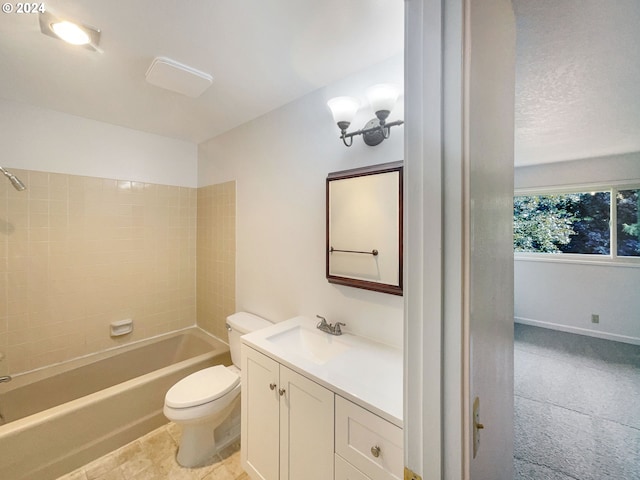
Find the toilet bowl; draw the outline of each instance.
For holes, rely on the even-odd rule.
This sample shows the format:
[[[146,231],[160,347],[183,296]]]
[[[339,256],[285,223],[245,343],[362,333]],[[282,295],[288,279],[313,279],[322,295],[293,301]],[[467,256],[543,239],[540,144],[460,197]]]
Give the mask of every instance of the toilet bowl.
[[[219,365],[195,372],[179,381],[167,391],[163,412],[167,418],[182,427],[182,436],[177,456],[178,464],[187,467],[199,466],[217,452],[215,431],[227,418],[240,402],[240,363],[241,335],[273,324],[267,320],[245,312],[239,312],[227,317],[227,327],[233,365],[227,367]]]

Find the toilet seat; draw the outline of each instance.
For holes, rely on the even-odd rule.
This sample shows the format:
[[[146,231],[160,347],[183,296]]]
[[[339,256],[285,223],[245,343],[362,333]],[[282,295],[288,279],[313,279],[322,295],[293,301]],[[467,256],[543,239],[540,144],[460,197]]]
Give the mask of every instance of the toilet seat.
[[[237,373],[222,365],[216,365],[193,373],[178,382],[169,389],[165,397],[165,405],[172,408],[187,408],[205,404],[213,401],[223,396],[235,388],[240,382],[240,377]]]

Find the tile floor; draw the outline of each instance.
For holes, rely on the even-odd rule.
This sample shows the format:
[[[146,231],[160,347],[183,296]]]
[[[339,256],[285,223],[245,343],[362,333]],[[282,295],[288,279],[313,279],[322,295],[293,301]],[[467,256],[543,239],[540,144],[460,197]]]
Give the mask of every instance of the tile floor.
[[[174,423],[170,423],[66,475],[62,476],[57,480],[160,480],[164,479],[177,480],[249,480],[249,476],[243,471],[240,465],[240,446],[238,441],[225,448],[202,467],[189,469],[178,465],[175,458],[180,437],[180,429]]]

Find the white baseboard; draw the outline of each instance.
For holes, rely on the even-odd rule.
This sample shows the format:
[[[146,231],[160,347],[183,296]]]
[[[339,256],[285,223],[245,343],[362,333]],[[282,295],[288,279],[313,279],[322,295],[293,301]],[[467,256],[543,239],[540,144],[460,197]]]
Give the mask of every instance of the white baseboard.
[[[560,324],[559,324],[520,317],[514,317],[515,323],[517,323],[544,328],[576,334],[588,336],[630,344],[640,345],[640,338],[636,337],[627,336],[605,332]]]

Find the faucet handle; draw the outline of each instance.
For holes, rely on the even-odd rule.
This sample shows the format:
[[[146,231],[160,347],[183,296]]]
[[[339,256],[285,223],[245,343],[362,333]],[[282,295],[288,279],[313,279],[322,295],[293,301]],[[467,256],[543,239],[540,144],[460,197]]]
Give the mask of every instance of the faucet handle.
[[[328,327],[329,324],[327,323],[326,318],[323,317],[319,315],[317,315],[315,316],[321,320],[316,326],[316,328],[327,327]]]
[[[334,326],[334,333],[337,335],[342,335],[341,326],[346,326],[346,324],[341,322],[336,322]]]

